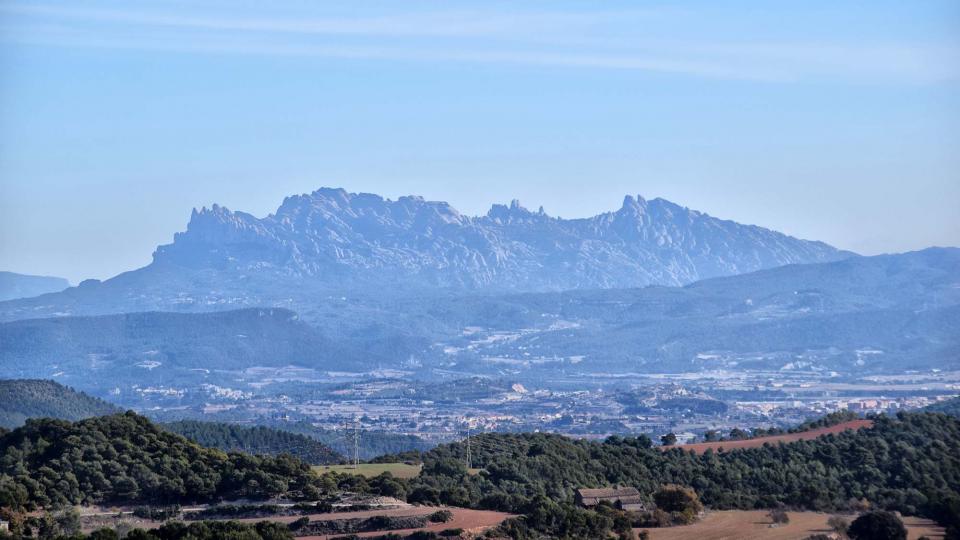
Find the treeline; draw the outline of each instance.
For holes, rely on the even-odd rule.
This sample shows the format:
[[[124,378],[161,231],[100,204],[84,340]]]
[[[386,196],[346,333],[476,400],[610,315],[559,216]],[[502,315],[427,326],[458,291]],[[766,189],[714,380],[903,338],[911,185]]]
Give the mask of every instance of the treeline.
[[[822,437],[818,439],[719,453],[709,451],[699,456],[678,448],[664,452],[653,448],[648,437],[612,437],[601,443],[577,440],[550,434],[485,434],[471,438],[472,465],[482,469],[479,474],[468,474],[464,464],[466,451],[464,444],[444,445],[424,454],[422,474],[407,484],[409,502],[457,505],[529,514],[536,506],[535,501],[545,499],[562,506],[572,504],[575,488],[629,485],[649,495],[666,483],[692,487],[707,506],[719,509],[791,508],[834,512],[866,504],[911,515],[923,515],[960,526],[960,420],[944,415],[900,413],[897,417],[877,416],[873,428]]]
[[[153,504],[201,502],[239,498],[263,499],[280,495],[316,499],[320,494],[315,477],[307,464],[289,455],[257,456],[205,448],[183,437],[158,428],[147,419],[132,412],[71,422],[50,419],[28,420],[26,425],[0,437],[0,507],[27,508],[82,504],[149,502]]]
[[[13,523],[13,529],[17,532],[7,535],[0,530],[0,538],[28,538],[35,537],[45,540],[128,540],[220,540],[228,539],[241,540],[292,540],[294,536],[288,526],[280,523],[263,521],[249,524],[232,521],[219,521],[197,522],[187,524],[179,522],[169,522],[155,529],[147,530],[137,528],[121,533],[109,528],[101,528],[86,534],[81,533],[79,521],[75,517],[71,519],[56,519],[49,515],[38,518],[31,518],[21,523]]]
[[[335,464],[343,462],[345,458],[323,443],[304,435],[262,426],[244,426],[226,423],[183,420],[160,425],[165,429],[184,436],[202,446],[216,448],[226,451],[238,451],[256,454],[276,455],[286,453],[294,456],[308,463],[320,465]]]
[[[679,484],[694,487],[706,505],[717,508],[765,508],[783,504],[793,507],[827,511],[845,508],[851,499],[866,499],[881,506],[914,515],[933,498],[960,493],[960,422],[953,418],[931,414],[901,414],[894,418],[879,415],[873,428],[805,441],[698,456],[678,448],[664,452],[653,449],[647,437],[612,437],[600,444],[547,434],[484,434],[471,439],[473,465],[484,470],[478,475],[463,475],[465,448],[462,444],[445,445],[425,454],[423,471],[412,487],[411,496],[456,500],[474,505],[511,510],[540,493],[556,500],[571,500],[577,487],[598,487],[618,484],[635,486],[643,493],[651,493],[664,484]]]
[[[234,521],[208,521],[190,523],[170,522],[152,530],[133,529],[120,534],[115,529],[103,528],[84,534],[76,527],[70,532],[54,523],[52,527],[45,524],[30,526],[30,533],[18,535],[0,532],[0,538],[32,538],[36,528],[36,537],[46,540],[146,540],[290,540],[305,533],[302,521],[296,521],[286,525],[281,523],[264,521],[253,523],[242,523]],[[423,530],[416,531],[403,535],[391,533],[370,537],[370,540],[441,540],[445,538],[462,538],[463,529],[447,529],[439,533]],[[352,540],[358,538],[354,533],[335,537],[344,540]]]
[[[42,417],[58,418],[74,420],[122,412],[119,408],[107,402],[52,381],[31,379],[20,379],[16,380],[0,380],[0,427],[13,428],[23,425],[27,418]]]
[[[930,517],[950,527],[953,537],[960,533],[960,419],[941,414],[913,413],[873,417],[875,427],[808,440],[718,453],[693,454],[679,447],[666,451],[655,448],[648,437],[612,437],[600,443],[547,434],[484,434],[471,438],[471,462],[480,472],[466,470],[466,446],[459,443],[444,445],[422,454],[423,468],[420,476],[406,481],[386,474],[372,478],[332,473],[317,478],[305,463],[291,456],[265,457],[208,449],[161,429],[133,412],[71,423],[54,420],[34,420],[0,438],[0,507],[23,508],[72,504],[151,502],[157,504],[284,496],[314,500],[337,491],[362,492],[402,498],[412,503],[441,504],[512,512],[525,516],[504,525],[501,532],[515,538],[563,537],[594,538],[629,529],[631,517],[608,509],[586,510],[573,506],[575,488],[629,485],[650,496],[669,484],[693,489],[704,505],[717,509],[789,508],[824,511],[876,508]]]

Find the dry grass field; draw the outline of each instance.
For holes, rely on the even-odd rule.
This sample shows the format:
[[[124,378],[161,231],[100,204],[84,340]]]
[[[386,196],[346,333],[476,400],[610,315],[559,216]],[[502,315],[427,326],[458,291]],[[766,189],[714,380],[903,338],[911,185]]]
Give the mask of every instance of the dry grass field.
[[[693,451],[700,455],[708,449],[728,451],[738,449],[759,447],[767,443],[776,445],[781,442],[785,443],[802,440],[812,440],[824,435],[840,433],[847,430],[856,430],[872,427],[873,422],[869,420],[854,420],[831,426],[802,432],[743,440],[705,443],[698,443],[668,447],[658,447],[662,450],[668,450],[679,447],[685,451]]]
[[[771,521],[767,516],[767,511],[718,511],[710,512],[700,521],[692,525],[659,529],[649,529],[651,540],[684,540],[688,539],[705,540],[799,540],[814,534],[831,532],[826,522],[832,514],[812,512],[789,512],[790,523],[771,528]],[[908,529],[908,540],[915,540],[923,535],[933,539],[943,538],[943,529],[931,521],[918,518],[906,517],[904,521]],[[848,520],[852,520],[854,516],[848,516]]]
[[[366,477],[373,477],[386,472],[390,472],[394,477],[403,478],[413,478],[419,474],[421,466],[402,463],[373,463],[369,464],[360,464],[358,469],[350,465],[313,466],[313,469],[320,473],[335,471],[339,473],[358,474]]]

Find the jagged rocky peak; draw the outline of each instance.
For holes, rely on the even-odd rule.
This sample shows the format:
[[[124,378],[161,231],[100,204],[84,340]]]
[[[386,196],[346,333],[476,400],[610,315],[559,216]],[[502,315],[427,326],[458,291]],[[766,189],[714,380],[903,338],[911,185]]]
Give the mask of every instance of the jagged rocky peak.
[[[627,194],[624,198],[620,211],[625,212],[638,214],[643,212],[647,205],[647,201],[640,195],[635,196]]]
[[[543,206],[540,206],[537,212],[533,212],[522,206],[519,200],[513,199],[509,206],[501,204],[493,204],[491,208],[485,216],[494,223],[505,224],[541,221],[549,218],[544,210]]]
[[[445,202],[429,201],[419,196],[403,196],[394,201],[371,193],[350,193],[343,189],[321,188],[311,193],[287,197],[275,213],[261,219],[216,205],[193,212],[186,231],[175,235],[174,243],[158,248],[154,261],[233,270],[247,274],[265,269],[322,280],[327,275],[349,276],[358,271],[368,280],[378,272],[391,281],[409,280],[424,285],[531,290],[685,284],[703,278],[741,273],[791,263],[823,262],[849,256],[827,245],[793,238],[770,230],[720,220],[662,199],[645,200],[642,196],[626,195],[620,209],[589,218],[565,219],[550,217],[541,207],[534,213],[515,200],[508,205],[494,204],[484,217],[466,217]]]
[[[334,227],[349,226],[353,223],[363,222],[365,229],[401,226],[409,227],[416,223],[424,224],[465,223],[469,220],[446,202],[428,201],[419,196],[404,196],[395,201],[370,193],[349,193],[342,189],[321,188],[309,194],[295,196],[286,198],[276,214],[267,218],[283,223],[300,222]]]

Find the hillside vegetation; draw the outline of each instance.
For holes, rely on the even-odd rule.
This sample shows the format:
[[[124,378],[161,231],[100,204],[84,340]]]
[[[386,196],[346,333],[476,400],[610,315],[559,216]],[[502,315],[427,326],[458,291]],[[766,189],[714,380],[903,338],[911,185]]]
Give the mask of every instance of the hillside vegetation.
[[[0,427],[11,428],[21,426],[29,418],[47,417],[68,420],[76,420],[121,412],[119,408],[107,402],[49,380],[31,380],[0,380]]]
[[[565,516],[544,524],[530,518],[530,527],[563,537],[565,520],[583,521],[582,511],[572,508],[574,490],[581,487],[636,486],[642,494],[650,494],[666,483],[693,487],[707,506],[718,509],[774,508],[783,505],[798,509],[837,511],[868,504],[913,515],[927,516],[956,527],[960,525],[960,420],[940,414],[901,414],[896,417],[876,416],[873,428],[827,436],[813,440],[720,453],[709,451],[700,456],[678,448],[664,452],[655,449],[647,437],[612,437],[603,442],[576,440],[549,434],[482,434],[471,439],[472,464],[481,469],[480,474],[469,474],[465,466],[465,444],[444,445],[424,454],[422,473],[408,484],[410,502],[440,503],[506,511],[537,516],[545,513]]]
[[[960,396],[952,399],[941,402],[928,406],[925,410],[932,412],[937,412],[950,415],[956,417],[960,417]]]
[[[0,437],[0,506],[25,507],[107,503],[183,503],[242,498],[261,499],[282,495],[315,497],[319,494],[313,484],[315,477],[306,463],[289,456],[256,456],[205,448],[183,437],[161,429],[147,419],[132,412],[72,422],[49,419],[28,420],[27,424]]]
[[[706,505],[721,508],[771,507],[781,503],[799,508],[827,511],[845,507],[851,499],[865,498],[881,506],[914,514],[938,498],[960,495],[960,420],[945,415],[904,413],[895,417],[877,416],[873,427],[804,441],[726,452],[707,452],[700,456],[679,448],[664,452],[655,449],[647,437],[612,437],[603,442],[592,442],[548,434],[484,434],[471,438],[472,463],[484,471],[479,475],[468,475],[462,465],[466,447],[461,444],[444,445],[424,454],[424,467],[417,486],[423,496],[430,497],[435,489],[439,498],[513,511],[541,492],[554,499],[572,501],[574,488],[625,485],[635,486],[643,493],[650,493],[663,484],[679,484],[694,487]]]
[[[708,451],[700,455],[677,448],[662,452],[646,437],[612,437],[600,443],[542,433],[477,435],[471,439],[472,471],[465,468],[466,446],[460,443],[444,445],[422,454],[422,473],[411,480],[384,475],[368,478],[332,472],[318,478],[303,461],[288,456],[265,457],[207,449],[152,424],[133,412],[73,422],[31,419],[26,425],[0,437],[0,505],[17,508],[85,503],[181,503],[245,497],[255,499],[277,496],[315,499],[338,490],[398,497],[412,503],[438,504],[504,511],[525,516],[505,523],[499,531],[513,538],[601,538],[629,527],[632,518],[609,508],[579,509],[573,505],[575,488],[634,485],[645,498],[669,489],[688,491],[712,509],[753,509],[786,507],[801,510],[836,511],[871,507],[934,518],[956,535],[960,526],[960,419],[937,413],[900,413],[895,417],[873,416],[874,427],[795,442],[724,452]]]
[[[185,420],[161,424],[162,428],[181,435],[203,446],[216,448],[226,451],[238,451],[255,454],[275,455],[288,453],[310,464],[319,465],[335,464],[344,461],[344,457],[326,445],[307,436],[262,426],[246,426],[224,423]]]

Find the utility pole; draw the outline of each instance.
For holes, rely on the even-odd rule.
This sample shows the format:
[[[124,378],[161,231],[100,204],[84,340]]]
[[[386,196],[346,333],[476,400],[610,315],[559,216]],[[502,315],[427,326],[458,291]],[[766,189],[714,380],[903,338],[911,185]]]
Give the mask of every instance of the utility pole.
[[[468,471],[472,468],[471,443],[470,440],[470,426],[468,420],[466,423],[466,464]]]
[[[360,426],[359,419],[355,419],[354,440],[354,469],[359,469],[359,452]]]

